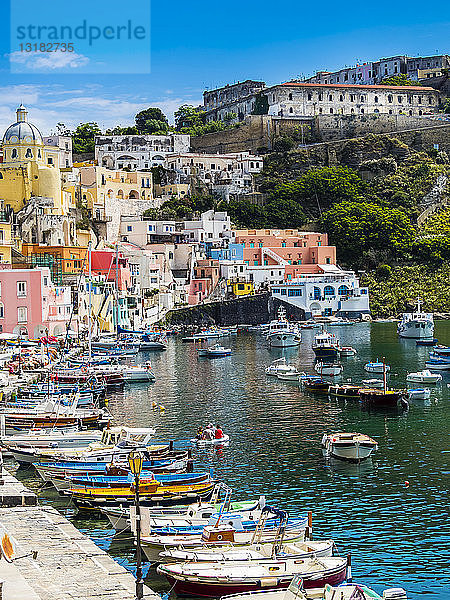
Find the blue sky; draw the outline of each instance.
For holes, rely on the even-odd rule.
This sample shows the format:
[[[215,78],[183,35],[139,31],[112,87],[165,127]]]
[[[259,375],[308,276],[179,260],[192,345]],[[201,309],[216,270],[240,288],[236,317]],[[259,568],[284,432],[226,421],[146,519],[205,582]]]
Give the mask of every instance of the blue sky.
[[[11,52],[18,49],[10,46],[10,9],[1,3],[0,24],[0,134],[13,119],[15,108],[21,101],[28,107],[32,121],[48,134],[59,121],[73,127],[84,121],[97,121],[102,128],[132,123],[136,112],[149,106],[159,106],[171,118],[175,109],[182,103],[200,104],[203,90],[239,80],[256,79],[272,84],[312,73],[316,70],[330,69],[397,54],[424,55],[449,52],[450,3],[442,1],[427,11],[423,4],[413,0],[406,5],[399,5],[385,0],[353,6],[337,2],[305,3],[289,0],[279,4],[263,0],[242,2],[210,3],[191,1],[153,2],[148,13],[146,0],[141,0],[125,8],[122,0],[108,0],[109,11],[102,10],[98,0],[79,0],[71,6],[60,3],[56,13],[54,0],[42,0],[38,3],[30,0],[11,0],[17,8],[29,1],[38,15],[25,11],[24,24],[45,18],[49,24],[68,23],[74,21],[70,11],[76,10],[76,17],[98,25],[109,25],[129,18],[148,29],[150,41],[115,44],[100,42],[90,47],[85,43],[78,44],[69,60],[62,55],[44,56],[37,71],[19,55],[13,67],[27,72],[10,73]]]

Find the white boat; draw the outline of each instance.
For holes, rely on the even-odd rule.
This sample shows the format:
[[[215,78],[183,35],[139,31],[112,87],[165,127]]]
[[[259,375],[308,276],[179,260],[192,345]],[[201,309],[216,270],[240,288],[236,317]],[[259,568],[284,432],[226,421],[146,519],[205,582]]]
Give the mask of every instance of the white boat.
[[[409,389],[407,390],[407,394],[408,400],[412,400],[416,399],[421,400],[428,400],[431,396],[431,390],[429,389],[422,388],[418,388],[416,389]]]
[[[431,353],[429,359],[425,363],[426,369],[434,371],[450,371],[450,359],[447,357],[441,357],[435,354],[436,353]]]
[[[408,374],[406,379],[408,383],[436,384],[442,380],[442,375],[439,373],[433,373],[428,369],[418,372],[413,372]]]
[[[314,339],[312,347],[313,350],[317,359],[333,360],[338,358],[339,354],[339,341],[335,335],[330,333],[326,331],[322,328],[322,330],[314,336]]]
[[[405,590],[401,588],[395,588],[385,589],[382,596],[362,583],[345,583],[341,584],[337,587],[327,584],[323,587],[319,587],[305,590],[303,584],[302,575],[298,574],[292,580],[287,590],[285,589],[275,589],[263,590],[252,593],[247,592],[222,596],[221,600],[264,600],[407,600],[407,594]]]
[[[339,363],[335,363],[317,362],[314,367],[316,372],[322,376],[337,376],[341,374],[343,370],[343,366]]]
[[[199,549],[205,547],[220,547],[233,545],[234,547],[247,546],[256,542],[271,543],[279,539],[278,528],[271,529],[267,528],[262,531],[254,530],[244,531],[242,525],[242,517],[226,518],[226,523],[216,527],[211,525],[206,527],[198,534],[159,535],[155,534],[141,535],[142,547],[149,561],[157,561],[160,552],[167,550],[173,550],[181,547],[191,549]],[[307,524],[307,518],[299,527],[287,528],[283,539],[285,543],[304,541]]]
[[[289,373],[278,373],[277,375],[277,379],[283,381],[287,381],[298,382],[303,379],[308,377],[308,375],[304,372],[291,372]]]
[[[280,307],[278,311],[278,318],[270,323],[267,335],[267,339],[271,347],[281,348],[298,346],[301,341],[301,333],[299,327],[289,323],[286,317],[286,312],[283,307]]]
[[[315,557],[325,557],[332,556],[334,544],[333,540],[325,540],[323,541],[311,541],[278,545],[266,543],[253,544],[243,547],[228,547],[214,548],[214,547],[195,550],[181,549],[168,550],[160,553],[159,557],[162,563],[188,562],[245,562],[271,560],[279,556],[287,557],[298,560],[303,560]]]
[[[362,380],[362,384],[366,387],[371,388],[376,388],[376,389],[380,388],[380,389],[384,387],[384,383],[383,380],[375,379],[365,379],[367,380]]]
[[[321,443],[322,447],[322,451],[325,457],[333,457],[338,459],[358,462],[368,458],[378,447],[377,442],[365,434],[357,433],[343,433],[324,434]]]
[[[202,439],[194,438],[190,439],[191,444],[199,446],[209,446],[207,445],[218,446],[227,445],[230,440],[229,435],[225,434],[220,438],[206,439]]]
[[[417,297],[417,308],[416,312],[410,313],[403,313],[402,318],[397,327],[397,332],[400,337],[418,339],[434,338],[434,319],[432,313],[423,313],[421,309],[421,300]]]
[[[370,362],[365,364],[364,367],[365,370],[370,373],[388,373],[390,370],[390,366],[380,361],[373,361],[375,362]]]
[[[83,431],[78,431],[77,428],[30,430],[6,436],[4,432],[4,419],[2,415],[1,419],[2,425],[1,444],[13,446],[20,448],[72,448],[85,446],[96,441],[100,441],[103,432],[97,430]]]
[[[69,460],[78,460],[83,462],[92,461],[98,462],[127,461],[129,453],[134,450],[143,450],[156,451],[169,446],[149,446],[150,439],[154,436],[156,430],[151,428],[112,427],[103,431],[101,439],[82,447],[44,449],[33,447],[23,448],[11,445],[6,446],[17,462],[24,463]]]
[[[278,557],[277,559],[245,562],[192,563],[190,562],[161,565],[156,569],[158,573],[165,575],[177,595],[184,595],[217,597],[232,593],[252,592],[267,589],[286,589],[296,574],[301,575],[304,588],[323,587],[328,583],[338,585],[345,580],[347,568],[347,559],[339,557],[325,557],[300,560]]]
[[[125,382],[140,382],[153,381],[156,379],[149,365],[143,366],[133,365],[127,366],[122,367]]]
[[[232,351],[231,348],[226,348],[218,344],[213,345],[213,346],[205,348],[199,348],[197,352],[198,352],[198,356],[213,358],[216,357],[222,357],[231,355]]]
[[[270,376],[289,375],[293,374],[294,376],[299,374],[295,366],[288,364],[285,357],[276,360],[269,366],[265,369],[265,373]]]
[[[220,511],[225,503],[215,502],[213,500],[209,503],[204,503],[200,502],[184,506],[167,508],[157,507],[141,507],[141,518],[145,523],[145,527],[151,527],[153,522],[155,523],[164,521],[167,527],[173,524],[178,524],[182,522],[198,524],[201,520],[207,523],[212,516]],[[100,509],[107,517],[116,530],[123,530],[130,529],[130,510],[129,506],[105,506]],[[227,510],[245,515],[255,514],[256,510],[258,515],[265,504],[265,499],[262,495],[259,500],[230,502],[226,504]]]
[[[341,357],[345,357],[352,356],[356,355],[357,352],[355,348],[351,347],[342,347],[339,349],[339,353]]]

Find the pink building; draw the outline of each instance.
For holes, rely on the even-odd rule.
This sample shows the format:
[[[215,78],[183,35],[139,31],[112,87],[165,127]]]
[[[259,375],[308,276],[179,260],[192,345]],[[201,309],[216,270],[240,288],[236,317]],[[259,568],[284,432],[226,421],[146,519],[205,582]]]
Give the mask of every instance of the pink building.
[[[319,271],[318,265],[325,264],[336,264],[336,247],[328,245],[328,237],[326,233],[304,232],[295,229],[279,230],[249,230],[236,230],[234,234],[235,242],[243,245],[243,261],[250,266],[266,266],[285,265],[285,280],[294,279],[303,273],[315,273]]]
[[[44,267],[30,269],[12,269],[8,268],[0,270],[0,331],[7,333],[19,333],[30,338],[38,338],[45,335],[59,335],[65,333],[66,325],[69,321],[72,309],[71,290],[69,286],[55,286],[52,282],[49,267]],[[76,322],[71,322],[71,329],[76,328]]]
[[[109,249],[104,249],[102,250],[94,250],[91,252],[92,272],[95,273],[104,275],[108,282],[116,281],[116,254],[115,250]],[[118,256],[118,287],[120,291],[127,291],[127,289],[131,288],[131,275],[128,263],[128,259],[119,251]]]
[[[219,271],[220,273],[219,261],[212,259],[199,259],[194,269],[194,276],[191,280],[188,297],[188,303],[192,305],[202,301],[215,289],[220,277]]]

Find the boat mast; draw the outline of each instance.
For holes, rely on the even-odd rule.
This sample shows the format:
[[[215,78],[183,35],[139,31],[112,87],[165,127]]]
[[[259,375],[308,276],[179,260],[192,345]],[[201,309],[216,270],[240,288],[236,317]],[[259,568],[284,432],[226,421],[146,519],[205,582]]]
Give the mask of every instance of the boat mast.
[[[385,394],[387,390],[387,376],[385,360],[384,356],[382,360],[383,368],[383,390]]]
[[[91,278],[92,270],[91,257],[92,241],[90,240],[88,244],[88,283],[89,287],[88,304],[88,361],[90,365],[92,358],[91,330],[91,317],[92,295],[92,287]]]
[[[119,278],[118,259],[118,243],[116,243],[115,267],[116,275],[116,330],[116,334],[117,340],[119,337],[119,293],[118,282]]]

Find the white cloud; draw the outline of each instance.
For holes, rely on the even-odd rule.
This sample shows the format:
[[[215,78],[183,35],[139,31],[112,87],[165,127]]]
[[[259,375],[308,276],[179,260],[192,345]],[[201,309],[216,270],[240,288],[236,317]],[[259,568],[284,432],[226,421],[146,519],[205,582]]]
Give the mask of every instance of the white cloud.
[[[9,58],[10,62],[22,65],[25,71],[51,71],[67,69],[77,69],[84,66],[89,63],[89,58],[84,55],[71,52],[63,52],[59,50],[58,51],[45,53],[37,52],[31,52],[29,53],[17,51],[9,54]]]
[[[82,122],[93,121],[97,122],[102,130],[119,125],[125,126],[134,124],[134,118],[136,113],[151,106],[160,108],[168,117],[170,122],[173,122],[173,113],[183,104],[187,103],[196,105],[201,103],[200,99],[194,100],[190,97],[169,97],[165,95],[160,99],[144,98],[140,90],[136,95],[126,94],[117,94],[114,90],[106,88],[98,84],[89,84],[69,90],[60,84],[42,85],[28,85],[0,86],[0,141],[4,131],[15,119],[15,110],[21,102],[27,107],[30,121],[35,124],[45,136],[55,130],[57,122],[62,122],[72,129]]]

